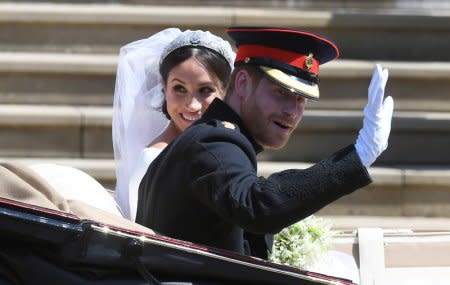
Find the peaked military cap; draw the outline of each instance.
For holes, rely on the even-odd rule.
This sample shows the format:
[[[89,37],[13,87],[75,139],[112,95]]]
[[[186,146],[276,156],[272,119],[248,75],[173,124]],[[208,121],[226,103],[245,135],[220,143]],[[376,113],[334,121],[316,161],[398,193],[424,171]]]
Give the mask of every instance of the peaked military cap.
[[[333,42],[319,35],[309,32],[284,28],[250,27],[231,27],[227,29],[228,35],[234,40],[237,48],[237,53],[235,61],[235,66],[242,64],[253,64],[259,67],[262,71],[271,80],[292,92],[299,95],[315,100],[319,100],[319,65],[323,64],[336,58],[339,56],[339,50]]]

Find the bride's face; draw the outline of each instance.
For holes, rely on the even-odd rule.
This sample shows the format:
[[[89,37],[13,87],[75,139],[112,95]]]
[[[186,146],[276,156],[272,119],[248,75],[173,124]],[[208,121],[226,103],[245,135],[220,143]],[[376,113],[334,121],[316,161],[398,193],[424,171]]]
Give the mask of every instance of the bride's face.
[[[167,104],[167,110],[173,123],[179,131],[183,131],[200,117],[216,96],[223,99],[224,91],[220,81],[214,73],[210,73],[205,66],[193,57],[191,57],[173,68],[169,73],[165,87],[165,93]]]

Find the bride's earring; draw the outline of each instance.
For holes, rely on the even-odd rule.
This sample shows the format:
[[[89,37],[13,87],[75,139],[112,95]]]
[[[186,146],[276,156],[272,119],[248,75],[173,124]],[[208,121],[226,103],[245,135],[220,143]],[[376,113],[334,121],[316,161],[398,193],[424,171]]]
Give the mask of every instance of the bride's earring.
[[[164,96],[164,98],[161,108],[162,113],[166,116],[167,119],[171,120],[171,118],[168,112],[167,107],[167,102],[165,98],[165,92],[163,87],[162,90],[161,90]]]

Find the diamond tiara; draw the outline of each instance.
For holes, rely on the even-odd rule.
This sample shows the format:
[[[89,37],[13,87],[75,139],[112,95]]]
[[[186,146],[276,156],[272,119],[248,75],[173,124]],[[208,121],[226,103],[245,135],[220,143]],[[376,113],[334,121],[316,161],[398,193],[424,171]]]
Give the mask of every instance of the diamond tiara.
[[[230,44],[228,42],[217,36],[216,36],[208,31],[194,30],[196,31],[186,30],[172,41],[164,50],[160,60],[160,65],[168,55],[174,51],[180,48],[188,46],[199,47],[204,47],[212,50],[218,53],[224,57],[229,64],[232,69],[233,67],[235,54],[232,49]]]

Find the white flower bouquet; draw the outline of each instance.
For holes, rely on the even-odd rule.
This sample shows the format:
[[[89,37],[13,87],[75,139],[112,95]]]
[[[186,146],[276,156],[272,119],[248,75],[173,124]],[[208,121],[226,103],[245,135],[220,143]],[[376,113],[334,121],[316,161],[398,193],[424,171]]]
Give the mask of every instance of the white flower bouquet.
[[[318,260],[324,257],[329,249],[332,235],[336,233],[331,230],[331,224],[321,218],[312,215],[284,229],[274,236],[274,242],[272,251],[269,255],[269,260],[277,263],[291,266],[306,270],[313,268]]]

